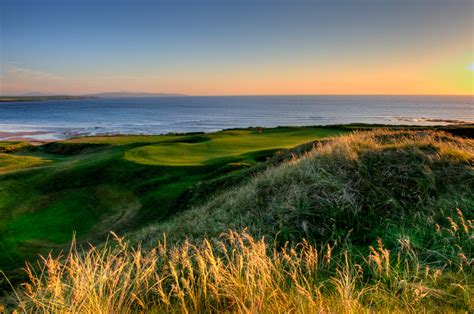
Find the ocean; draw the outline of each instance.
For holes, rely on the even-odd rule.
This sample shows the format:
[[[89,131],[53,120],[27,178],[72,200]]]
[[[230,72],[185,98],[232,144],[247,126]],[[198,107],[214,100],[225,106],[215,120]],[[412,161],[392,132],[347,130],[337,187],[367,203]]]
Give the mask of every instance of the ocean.
[[[175,132],[210,132],[230,128],[322,125],[354,123],[398,124],[411,125],[443,125],[453,123],[474,123],[474,101],[472,96],[211,96],[196,97],[117,98],[102,98],[90,99],[0,103],[0,139],[22,136],[40,140],[69,138],[74,136],[112,134],[159,134]]]

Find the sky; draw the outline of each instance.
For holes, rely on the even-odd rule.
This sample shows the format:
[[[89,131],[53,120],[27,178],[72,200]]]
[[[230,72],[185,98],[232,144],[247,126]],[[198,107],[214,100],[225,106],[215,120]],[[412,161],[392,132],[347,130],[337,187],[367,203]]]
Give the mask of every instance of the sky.
[[[59,94],[83,94],[100,92],[127,91],[178,93],[194,95],[372,94],[474,94],[474,0],[466,0],[214,0],[153,0],[0,0],[0,95],[16,95],[32,92]]]

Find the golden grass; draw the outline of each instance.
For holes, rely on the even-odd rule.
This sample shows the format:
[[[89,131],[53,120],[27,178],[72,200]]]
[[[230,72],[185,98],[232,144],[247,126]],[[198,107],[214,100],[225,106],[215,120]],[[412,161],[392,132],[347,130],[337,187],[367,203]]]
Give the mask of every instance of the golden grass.
[[[240,232],[228,231],[218,240],[203,240],[198,246],[186,242],[178,246],[169,246],[165,239],[148,251],[131,247],[121,238],[113,234],[113,241],[99,248],[92,246],[84,250],[73,245],[67,255],[58,257],[46,256],[35,267],[28,265],[26,269],[29,279],[17,293],[17,308],[23,312],[62,313],[202,312],[274,313],[279,312],[321,312],[348,313],[372,311],[394,312],[440,310],[471,311],[473,307],[472,257],[461,249],[461,244],[473,239],[473,224],[459,211],[457,216],[447,218],[447,227],[433,225],[434,231],[451,244],[461,258],[451,258],[441,265],[434,266],[420,260],[408,237],[401,237],[397,248],[390,252],[379,239],[377,247],[370,247],[367,255],[352,252],[349,247],[340,247],[330,244],[315,246],[304,240],[297,244],[280,247],[269,244],[263,239],[255,239],[245,231]]]

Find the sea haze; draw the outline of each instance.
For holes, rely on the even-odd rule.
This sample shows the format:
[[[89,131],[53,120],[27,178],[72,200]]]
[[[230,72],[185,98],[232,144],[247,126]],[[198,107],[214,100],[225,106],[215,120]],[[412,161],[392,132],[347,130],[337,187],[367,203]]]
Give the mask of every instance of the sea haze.
[[[10,136],[6,132],[37,132],[22,136],[39,139],[57,139],[83,135],[114,134],[159,134],[173,132],[208,132],[231,128],[258,126],[265,127],[342,124],[349,123],[366,123],[420,125],[439,125],[464,122],[474,124],[474,102],[472,96],[215,96],[211,97],[174,97],[91,99],[0,103],[0,134],[0,138],[4,139]]]

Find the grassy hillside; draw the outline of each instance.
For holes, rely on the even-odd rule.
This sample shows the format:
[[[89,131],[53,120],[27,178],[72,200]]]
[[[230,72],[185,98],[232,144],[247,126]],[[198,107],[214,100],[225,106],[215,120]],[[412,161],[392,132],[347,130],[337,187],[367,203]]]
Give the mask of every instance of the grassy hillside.
[[[266,171],[249,183],[220,195],[205,205],[176,216],[167,222],[150,227],[142,231],[144,240],[167,233],[173,242],[184,237],[200,239],[205,236],[214,237],[229,229],[240,230],[246,228],[252,235],[278,237],[279,241],[297,240],[303,237],[319,240],[337,239],[341,241],[350,233],[352,239],[365,245],[380,236],[396,237],[401,228],[416,232],[422,221],[436,219],[458,208],[469,211],[474,209],[474,141],[451,136],[446,133],[429,131],[382,131],[378,130],[345,136],[323,143],[303,157]]]
[[[388,131],[379,130],[353,134],[321,142],[313,149],[282,164],[276,164],[245,181],[215,195],[201,205],[169,217],[165,222],[158,222],[128,236],[129,242],[115,236],[112,242],[98,248],[84,251],[73,246],[66,258],[50,256],[43,261],[42,270],[28,267],[29,280],[18,293],[15,305],[26,311],[62,312],[68,310],[80,312],[157,312],[174,311],[197,312],[272,312],[276,311],[323,312],[424,312],[429,311],[472,312],[474,308],[473,240],[474,196],[474,141],[460,138],[441,132],[425,131]],[[145,248],[135,246],[140,241]]]
[[[98,243],[104,240],[110,230],[124,232],[154,221],[159,221],[209,197],[209,191],[198,182],[213,182],[214,186],[229,186],[246,178],[246,174],[260,171],[267,157],[274,156],[276,152],[314,140],[348,132],[342,129],[318,128],[278,128],[264,130],[254,129],[225,131],[209,134],[187,134],[181,135],[86,137],[48,144],[35,148],[23,143],[0,143],[0,269],[9,271],[24,265],[25,260],[35,260],[39,253],[45,253],[51,250],[58,251],[67,247],[74,231],[79,242],[90,241]]]

